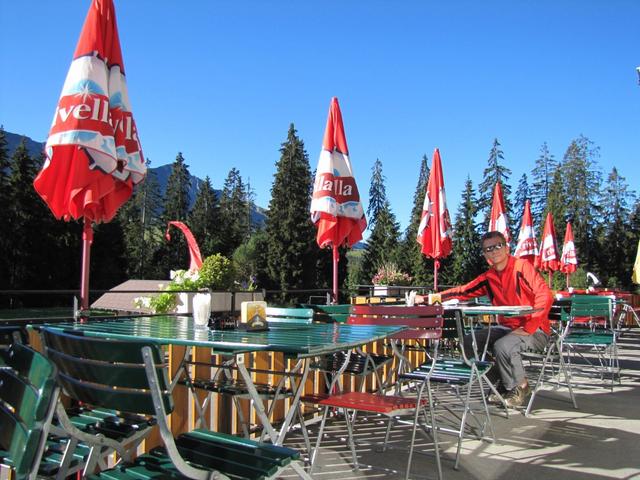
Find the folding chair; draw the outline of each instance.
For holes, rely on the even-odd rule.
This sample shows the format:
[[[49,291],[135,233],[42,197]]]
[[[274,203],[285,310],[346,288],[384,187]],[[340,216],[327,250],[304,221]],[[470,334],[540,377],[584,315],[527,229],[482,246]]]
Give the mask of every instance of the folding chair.
[[[529,416],[531,412],[537,394],[546,381],[547,369],[551,369],[552,375],[556,377],[556,384],[560,387],[560,375],[562,374],[574,408],[578,408],[571,382],[571,373],[562,353],[562,346],[567,330],[567,325],[571,303],[565,299],[556,300],[552,306],[549,317],[553,321],[555,326],[545,347],[542,352],[525,351],[521,353],[523,361],[530,364],[525,366],[526,370],[533,371],[534,377],[531,381],[531,395],[524,411],[524,416]],[[555,369],[557,361],[557,374]]]
[[[0,369],[0,463],[13,471],[16,479],[35,479],[38,473],[59,392],[57,384],[55,367],[42,355],[26,346],[15,343],[7,350],[2,352],[2,365]]]
[[[587,295],[573,295],[571,299],[571,307],[567,330],[563,337],[561,344],[563,351],[567,353],[569,368],[572,368],[572,357],[576,354],[588,365],[594,368],[604,382],[607,372],[611,375],[610,388],[612,392],[616,378],[620,381],[620,367],[618,357],[616,332],[613,324],[614,298],[609,296]],[[591,353],[596,354],[596,362],[586,355]]]
[[[426,431],[430,432],[433,439],[438,478],[442,479],[442,471],[440,461],[438,438],[432,393],[427,375],[420,383],[415,397],[407,397],[399,395],[385,395],[381,393],[355,392],[332,394],[318,402],[324,409],[316,444],[311,460],[311,473],[312,473],[323,436],[327,417],[330,409],[344,409],[349,441],[354,468],[359,469],[353,434],[353,419],[349,411],[377,414],[388,417],[387,433],[385,437],[385,448],[388,441],[389,433],[393,422],[401,417],[411,417],[413,426],[405,479],[409,477],[415,445],[415,438],[420,417],[427,426]],[[394,336],[392,340],[401,340],[417,339],[432,340],[435,352],[442,333],[442,307],[392,307],[359,305],[354,307],[347,323],[365,325],[404,325],[410,328]],[[393,349],[399,357],[400,369],[409,362],[393,341]],[[429,368],[432,372],[436,362],[434,354]],[[426,421],[428,412],[430,418]]]
[[[404,382],[413,381],[420,385],[420,381],[427,382],[434,399],[435,413],[438,424],[438,432],[451,434],[457,437],[457,444],[454,469],[458,470],[462,443],[468,435],[480,440],[495,441],[495,434],[485,395],[484,383],[490,384],[485,376],[493,366],[492,362],[467,358],[462,345],[464,333],[461,311],[455,309],[444,312],[441,341],[449,342],[448,354],[437,356],[432,367],[429,361],[409,372],[400,374],[396,390],[400,393],[399,386]],[[457,345],[458,355],[453,355]]]
[[[181,476],[200,480],[229,477],[255,479],[271,478],[291,465],[302,478],[309,478],[297,461],[300,455],[295,450],[257,442],[203,429],[196,429],[174,438],[169,427],[167,416],[174,408],[168,371],[163,352],[158,345],[146,342],[91,338],[44,327],[43,334],[49,356],[59,368],[59,381],[66,392],[75,400],[118,410],[129,415],[143,415],[152,417],[157,422],[164,447],[158,447],[133,460],[121,445],[115,445],[102,435],[95,435],[92,441],[97,445],[108,445],[116,449],[124,460],[116,467],[86,478],[92,479],[177,478]]]

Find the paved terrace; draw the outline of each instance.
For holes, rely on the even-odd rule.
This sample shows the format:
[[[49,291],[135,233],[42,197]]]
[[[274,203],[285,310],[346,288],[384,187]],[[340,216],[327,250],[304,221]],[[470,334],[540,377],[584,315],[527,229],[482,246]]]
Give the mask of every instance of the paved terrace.
[[[529,479],[640,479],[640,330],[636,328],[623,335],[619,342],[623,384],[615,386],[613,394],[597,379],[574,372],[575,391],[579,410],[574,410],[568,399],[566,387],[552,392],[547,386],[537,397],[531,417],[526,418],[520,413],[514,412],[508,420],[497,409],[493,418],[497,439],[494,444],[470,439],[463,442],[461,462],[459,471],[452,470],[455,454],[455,438],[449,435],[440,435],[444,478],[448,480]],[[346,427],[343,420],[335,417],[328,425],[328,436],[323,442],[314,478],[331,480],[356,478],[389,479],[403,478],[407,455],[401,447],[409,445],[409,427],[393,428],[391,442],[398,447],[383,452],[367,446],[357,446],[358,461],[363,465],[359,471],[352,471],[350,451],[347,444]],[[374,418],[364,422],[360,417],[355,431],[361,441],[376,442],[384,438],[384,422]],[[411,478],[436,478],[433,457],[425,455],[415,455]],[[303,446],[293,434],[287,444],[299,448]],[[318,424],[311,427],[312,441],[317,437]]]

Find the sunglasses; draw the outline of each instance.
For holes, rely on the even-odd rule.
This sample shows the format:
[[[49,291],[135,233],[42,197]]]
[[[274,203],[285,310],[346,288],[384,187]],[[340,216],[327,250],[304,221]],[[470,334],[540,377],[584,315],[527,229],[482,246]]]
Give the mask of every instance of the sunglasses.
[[[500,251],[505,245],[505,243],[497,243],[499,244],[492,245],[485,247],[481,248],[484,253],[490,253],[496,251]]]

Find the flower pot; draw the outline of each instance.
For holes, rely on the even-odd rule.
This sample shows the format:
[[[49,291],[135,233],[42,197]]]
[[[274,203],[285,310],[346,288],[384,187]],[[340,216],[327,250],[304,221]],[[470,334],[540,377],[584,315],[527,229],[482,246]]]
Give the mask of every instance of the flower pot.
[[[176,313],[180,314],[181,313],[193,313],[193,300],[195,293],[190,293],[182,292],[178,294],[178,301],[176,307]]]

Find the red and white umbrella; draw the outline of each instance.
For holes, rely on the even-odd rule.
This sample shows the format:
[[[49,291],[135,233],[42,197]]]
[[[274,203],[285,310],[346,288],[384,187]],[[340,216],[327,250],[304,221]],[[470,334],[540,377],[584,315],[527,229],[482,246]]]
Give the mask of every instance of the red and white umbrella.
[[[560,269],[559,255],[557,247],[555,229],[551,212],[548,212],[545,222],[542,237],[540,253],[536,266],[541,270],[549,272],[549,287],[551,284],[552,272]]]
[[[321,249],[330,246],[333,250],[333,301],[338,302],[338,275],[339,247],[344,244],[351,246],[362,239],[362,234],[367,225],[350,161],[341,113],[337,97],[332,97],[322,147],[317,167],[311,206],[312,219],[317,228],[317,242]]]
[[[569,288],[569,283],[570,275],[577,270],[577,264],[578,264],[571,223],[567,221],[566,229],[562,251],[560,262],[560,271],[566,274],[567,288]]]
[[[535,265],[536,259],[538,255],[538,246],[537,242],[531,214],[530,201],[526,199],[525,204],[524,211],[516,248],[514,256],[526,259]]]
[[[89,264],[90,248],[93,237],[92,223],[108,222],[114,217],[119,207],[130,198],[134,185],[143,180],[146,174],[146,168],[134,120],[131,112],[114,9],[113,0],[94,0],[89,9],[59,100],[46,144],[46,158],[43,168],[34,180],[34,188],[47,204],[56,218],[66,220],[84,218],[81,294],[81,309],[88,309]]]
[[[498,181],[495,185],[493,195],[490,219],[488,231],[496,231],[501,232],[509,244],[511,241],[510,232],[508,228],[508,224],[504,198],[500,182]]]
[[[418,229],[417,240],[421,247],[421,253],[434,259],[434,291],[438,290],[437,275],[440,264],[439,259],[447,257],[452,252],[451,223],[449,214],[446,204],[446,198],[440,154],[437,147],[434,152],[430,174],[427,185],[421,220]]]

